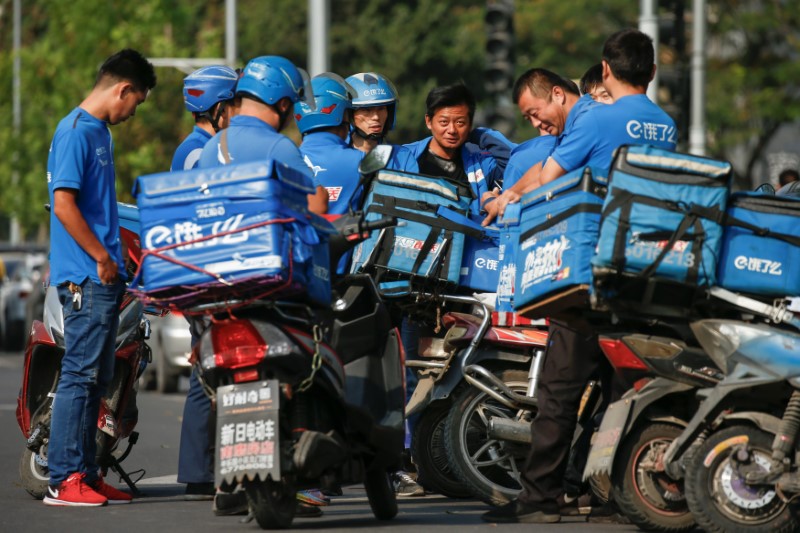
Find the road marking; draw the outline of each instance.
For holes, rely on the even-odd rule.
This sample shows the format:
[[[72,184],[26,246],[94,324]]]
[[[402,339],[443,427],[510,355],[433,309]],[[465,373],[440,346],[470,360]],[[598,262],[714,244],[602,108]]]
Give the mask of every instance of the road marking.
[[[148,478],[143,479],[138,482],[137,481],[137,485],[161,485],[178,484],[177,479],[177,474],[173,474],[175,475],[170,475]]]

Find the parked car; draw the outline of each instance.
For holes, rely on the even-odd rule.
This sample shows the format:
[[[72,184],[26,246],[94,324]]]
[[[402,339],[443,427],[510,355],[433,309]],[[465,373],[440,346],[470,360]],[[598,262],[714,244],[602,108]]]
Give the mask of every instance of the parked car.
[[[36,297],[36,291],[41,289],[47,262],[46,255],[43,251],[10,250],[0,252],[0,258],[2,278],[0,282],[0,348],[7,351],[23,350],[29,329],[29,300]]]
[[[177,392],[181,375],[188,377],[191,369],[189,359],[191,348],[191,336],[188,322],[182,314],[176,311],[172,311],[163,317],[150,317],[151,327],[151,336],[148,343],[152,351],[153,360],[144,375],[143,382],[146,388],[154,388],[160,392],[168,393]]]

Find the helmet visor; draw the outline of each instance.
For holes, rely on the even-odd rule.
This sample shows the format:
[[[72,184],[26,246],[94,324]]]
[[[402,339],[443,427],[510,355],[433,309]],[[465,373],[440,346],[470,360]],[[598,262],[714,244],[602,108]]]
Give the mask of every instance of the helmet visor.
[[[316,111],[316,104],[310,78],[307,71],[301,68],[297,68],[298,71],[302,79],[303,86],[296,89],[299,101],[307,105],[310,109],[311,112]]]
[[[348,100],[354,100],[358,95],[357,91],[344,79],[336,73],[328,72],[324,72],[314,77],[317,78],[326,78],[330,79],[344,88],[346,92],[346,96]]]

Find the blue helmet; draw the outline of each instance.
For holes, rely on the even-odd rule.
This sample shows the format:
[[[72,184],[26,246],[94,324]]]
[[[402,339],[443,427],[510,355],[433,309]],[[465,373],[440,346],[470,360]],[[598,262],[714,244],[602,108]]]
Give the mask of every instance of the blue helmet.
[[[251,95],[272,106],[285,97],[293,103],[305,100],[307,93],[311,94],[307,75],[286,58],[278,56],[260,56],[248,62],[238,83],[236,91],[237,95],[244,94]],[[313,106],[313,100],[309,105]]]
[[[396,107],[399,96],[397,90],[390,80],[379,74],[372,72],[356,73],[345,80],[355,89],[357,95],[353,102],[353,109],[382,106],[387,106],[388,114],[387,120],[384,127],[383,136],[395,127],[396,113]]]
[[[311,87],[313,91],[315,103],[315,108],[310,107],[306,102],[299,102],[294,105],[295,120],[300,133],[304,134],[319,128],[338,126],[344,122],[349,121],[348,110],[352,109],[352,100],[355,95],[354,89],[341,77],[332,73],[324,73],[314,77],[311,81]]]
[[[184,78],[183,92],[185,105],[188,111],[195,113],[202,113],[208,111],[218,102],[230,100],[234,98],[238,76],[235,70],[226,66],[207,66],[199,69]]]

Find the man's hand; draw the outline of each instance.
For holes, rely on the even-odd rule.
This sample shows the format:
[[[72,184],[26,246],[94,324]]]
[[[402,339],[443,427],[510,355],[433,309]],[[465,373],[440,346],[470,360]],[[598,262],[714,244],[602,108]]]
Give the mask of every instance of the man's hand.
[[[97,272],[101,282],[104,285],[113,283],[117,280],[118,272],[118,265],[107,252],[97,263]]]
[[[497,201],[498,216],[503,216],[505,212],[506,206],[509,204],[516,203],[521,199],[521,194],[517,193],[518,192],[512,190],[508,190],[499,197]]]

